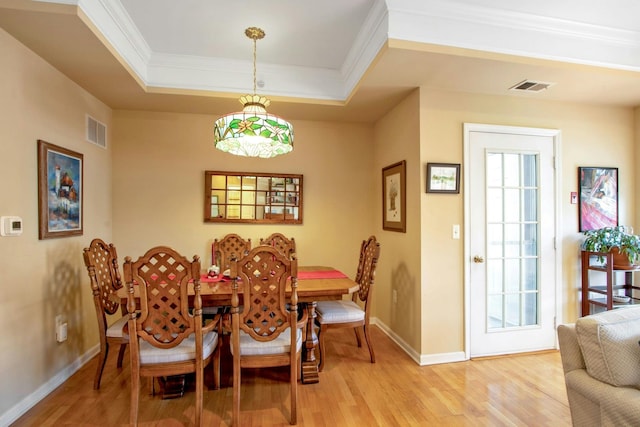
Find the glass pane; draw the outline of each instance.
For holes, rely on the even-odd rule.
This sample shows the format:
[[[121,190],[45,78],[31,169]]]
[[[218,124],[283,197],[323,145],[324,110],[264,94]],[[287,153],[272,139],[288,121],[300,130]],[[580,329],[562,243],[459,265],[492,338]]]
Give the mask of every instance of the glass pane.
[[[260,190],[268,191],[269,189],[269,184],[270,178],[266,177],[258,177],[257,180],[257,189]]]
[[[222,175],[212,175],[211,178],[211,188],[214,189],[225,189],[226,187],[226,176]]]
[[[227,203],[230,204],[240,204],[241,191],[228,191],[227,194]]]
[[[516,257],[520,256],[520,224],[505,224],[505,257]]]
[[[505,221],[510,222],[515,222],[520,220],[520,191],[517,189],[505,189],[505,204],[504,208],[505,214]]]
[[[538,174],[537,167],[537,155],[522,155],[523,181],[523,185],[527,187],[537,187],[538,183],[537,174]]]
[[[536,256],[538,253],[537,228],[537,224],[524,224],[523,251],[523,256]]]
[[[499,258],[503,256],[502,224],[491,224],[487,226],[487,258]]]
[[[486,202],[487,216],[487,222],[501,222],[503,219],[503,206],[502,191],[501,187],[496,189],[487,189],[487,198]]]
[[[494,329],[503,327],[503,294],[493,295],[487,298],[487,319],[488,329]]]
[[[524,305],[523,322],[523,326],[529,326],[538,324],[537,315],[538,317],[538,293],[525,293],[524,296]]]
[[[523,213],[523,219],[526,221],[538,221],[537,201],[537,197],[538,193],[537,189],[526,189],[523,193],[524,198],[523,202],[524,206]]]
[[[243,191],[241,192],[241,196],[242,204],[245,205],[253,205],[255,202],[255,192],[251,191]]]
[[[504,156],[504,186],[509,187],[518,187],[520,184],[520,154],[513,154],[505,153]]]
[[[505,295],[505,327],[515,327],[520,326],[520,294],[518,293],[516,294],[509,294]]]
[[[538,265],[538,261],[537,258],[529,258],[523,260],[523,282],[523,289],[529,291],[534,290],[538,290],[538,273],[537,269]]]
[[[491,187],[502,186],[502,155],[499,153],[488,153],[486,161],[487,165],[486,166],[487,181],[486,183],[487,187]]]
[[[500,293],[503,291],[503,273],[502,269],[503,261],[500,259],[496,260],[487,260],[487,291],[488,295]]]
[[[520,282],[521,278],[520,273],[520,259],[506,259],[505,262],[505,292],[519,292],[520,288]]]

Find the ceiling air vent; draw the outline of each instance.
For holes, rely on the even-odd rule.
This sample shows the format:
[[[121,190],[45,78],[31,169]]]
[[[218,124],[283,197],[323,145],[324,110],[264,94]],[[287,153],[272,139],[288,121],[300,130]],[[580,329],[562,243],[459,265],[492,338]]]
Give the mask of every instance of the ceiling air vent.
[[[543,82],[528,80],[524,80],[511,87],[509,90],[518,91],[535,92],[539,92],[546,89],[554,83]]]
[[[106,125],[87,115],[86,118],[86,137],[87,141],[106,149]]]

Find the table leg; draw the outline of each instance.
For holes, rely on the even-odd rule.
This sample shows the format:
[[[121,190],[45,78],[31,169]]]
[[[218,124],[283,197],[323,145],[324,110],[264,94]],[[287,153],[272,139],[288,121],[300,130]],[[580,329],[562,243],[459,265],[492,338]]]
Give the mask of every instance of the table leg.
[[[318,344],[318,339],[315,330],[315,321],[316,315],[315,311],[317,303],[315,302],[307,303],[308,316],[305,342],[303,348],[301,382],[304,384],[319,383],[318,364],[315,355],[315,349]]]

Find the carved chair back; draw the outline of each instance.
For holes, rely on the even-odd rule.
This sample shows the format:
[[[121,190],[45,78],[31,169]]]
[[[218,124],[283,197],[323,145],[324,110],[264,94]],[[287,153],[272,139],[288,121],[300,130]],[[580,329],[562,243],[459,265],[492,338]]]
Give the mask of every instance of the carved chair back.
[[[233,256],[234,258],[239,259],[245,256],[251,249],[251,239],[244,239],[240,236],[234,233],[225,235],[221,240],[215,239],[212,246],[212,264],[220,267],[220,273],[230,268],[230,262]]]
[[[274,233],[264,239],[262,237],[260,240],[260,245],[264,245],[271,246],[275,248],[282,253],[290,257],[296,253],[296,244],[294,238],[288,238],[280,233]]]

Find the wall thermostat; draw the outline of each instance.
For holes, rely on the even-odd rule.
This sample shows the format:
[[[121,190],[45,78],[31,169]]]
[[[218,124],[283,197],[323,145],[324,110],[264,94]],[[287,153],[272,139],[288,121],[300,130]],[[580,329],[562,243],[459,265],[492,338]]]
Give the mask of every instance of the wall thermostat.
[[[15,216],[0,216],[0,236],[16,236],[21,235],[23,231],[22,222],[22,218]]]

